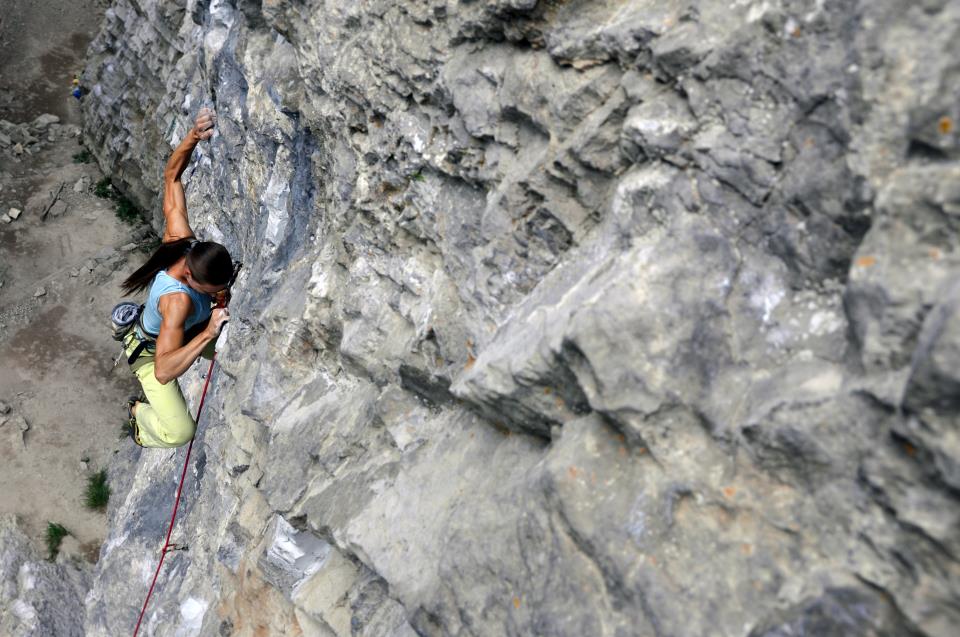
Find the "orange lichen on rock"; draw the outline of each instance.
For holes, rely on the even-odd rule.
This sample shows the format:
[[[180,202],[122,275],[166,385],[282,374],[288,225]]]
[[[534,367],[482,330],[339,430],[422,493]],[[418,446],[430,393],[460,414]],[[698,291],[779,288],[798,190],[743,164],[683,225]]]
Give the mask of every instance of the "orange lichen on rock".
[[[870,256],[864,256],[857,259],[855,263],[857,267],[869,267],[875,265],[877,261],[876,257]]]
[[[944,135],[949,134],[953,131],[953,124],[952,120],[949,116],[945,116],[940,118],[938,125],[939,132]]]

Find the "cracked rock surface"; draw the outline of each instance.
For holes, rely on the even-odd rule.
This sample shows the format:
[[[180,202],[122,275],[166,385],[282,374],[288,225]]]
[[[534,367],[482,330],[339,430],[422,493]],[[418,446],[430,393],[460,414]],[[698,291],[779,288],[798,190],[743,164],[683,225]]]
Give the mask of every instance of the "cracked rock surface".
[[[54,563],[41,558],[15,516],[5,515],[0,518],[0,634],[35,637],[50,635],[68,637],[83,637],[84,596],[92,584],[91,568],[81,560],[68,558],[61,554]]]
[[[234,295],[213,391],[201,423],[174,541],[190,547],[169,555],[144,624],[152,635],[509,635],[952,636],[960,622],[960,434],[959,150],[960,4],[938,0],[748,0],[539,2],[535,0],[299,2],[115,0],[87,54],[84,140],[120,190],[151,212],[159,230],[163,164],[202,105],[217,109],[217,132],[199,146],[184,177],[191,220],[200,237],[222,242],[245,264]],[[114,460],[110,530],[86,604],[86,635],[121,635],[134,625],[162,543],[184,451],[129,450]],[[202,381],[196,369],[181,380],[186,395],[198,398]]]

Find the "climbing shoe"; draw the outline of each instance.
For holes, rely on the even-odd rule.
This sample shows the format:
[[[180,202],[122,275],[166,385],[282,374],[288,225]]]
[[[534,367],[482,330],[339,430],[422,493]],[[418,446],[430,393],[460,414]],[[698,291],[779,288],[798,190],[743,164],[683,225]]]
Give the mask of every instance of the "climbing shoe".
[[[139,446],[142,446],[139,441],[138,432],[135,418],[130,418],[122,425],[119,437],[121,439],[129,437]]]
[[[127,401],[127,412],[128,420],[122,427],[120,438],[130,437],[137,445],[142,447],[139,437],[139,433],[135,417],[133,413],[134,405],[138,402],[142,403],[146,400],[144,396],[139,395],[137,396],[131,396]]]

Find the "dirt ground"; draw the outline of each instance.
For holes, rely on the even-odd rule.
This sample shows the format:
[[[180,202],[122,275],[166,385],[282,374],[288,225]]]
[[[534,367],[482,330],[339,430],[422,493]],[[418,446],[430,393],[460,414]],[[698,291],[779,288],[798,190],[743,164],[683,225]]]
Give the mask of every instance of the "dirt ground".
[[[76,163],[72,157],[82,150],[77,136],[68,131],[18,159],[0,152],[0,216],[13,206],[25,211],[18,219],[0,226],[0,398],[11,410],[0,418],[0,459],[0,514],[15,513],[40,548],[48,521],[62,523],[75,537],[76,552],[94,561],[105,533],[105,514],[86,509],[82,499],[88,476],[106,465],[111,453],[133,441],[118,439],[126,397],[139,389],[124,361],[114,370],[112,360],[120,348],[109,336],[109,311],[120,299],[119,282],[146,258],[139,243],[151,242],[147,228],[130,226],[116,218],[113,201],[95,196],[92,189],[103,176],[94,163]],[[72,2],[5,0],[0,26],[0,118],[19,124],[47,112],[61,117],[61,124],[82,124],[77,103],[69,94],[72,75],[81,68],[85,49],[97,29],[105,7],[103,2],[84,0]],[[67,211],[41,218],[43,204],[60,182],[65,183],[60,196]],[[86,175],[90,185],[76,193],[74,183]]]
[[[3,0],[0,16],[0,118],[15,122],[29,120],[42,113],[51,113],[60,117],[62,122],[80,124],[78,112],[72,103],[76,100],[69,96],[73,75],[82,69],[86,48],[95,35],[109,2],[105,0]]]

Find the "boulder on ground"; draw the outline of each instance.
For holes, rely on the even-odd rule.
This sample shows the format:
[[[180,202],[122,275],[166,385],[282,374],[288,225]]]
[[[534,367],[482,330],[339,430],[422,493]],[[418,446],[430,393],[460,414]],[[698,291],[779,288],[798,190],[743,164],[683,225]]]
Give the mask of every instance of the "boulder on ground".
[[[54,217],[58,217],[62,215],[67,212],[68,208],[67,203],[59,199],[51,208],[49,212],[50,216]]]
[[[60,122],[60,118],[52,114],[46,113],[39,116],[33,120],[32,125],[38,128],[44,128],[52,124]]]
[[[89,188],[91,182],[88,176],[84,175],[78,179],[75,183],[73,187],[74,192],[81,193],[85,191]]]

